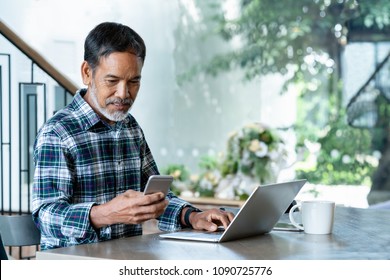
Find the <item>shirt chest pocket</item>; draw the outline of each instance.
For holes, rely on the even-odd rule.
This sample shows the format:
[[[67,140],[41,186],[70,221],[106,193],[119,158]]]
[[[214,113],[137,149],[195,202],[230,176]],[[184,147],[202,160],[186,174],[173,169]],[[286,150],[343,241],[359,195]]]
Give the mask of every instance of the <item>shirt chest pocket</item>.
[[[120,188],[124,187],[124,191],[131,189],[133,190],[140,191],[141,179],[141,161],[140,157],[130,157],[121,161],[121,163],[118,163],[118,170],[117,177],[119,180],[118,185],[119,183]]]

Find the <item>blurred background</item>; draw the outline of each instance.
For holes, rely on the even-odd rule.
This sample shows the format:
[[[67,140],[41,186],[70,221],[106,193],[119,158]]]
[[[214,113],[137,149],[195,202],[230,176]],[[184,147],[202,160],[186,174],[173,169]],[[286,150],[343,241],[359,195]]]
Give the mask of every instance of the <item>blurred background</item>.
[[[30,212],[30,193],[34,168],[31,156],[34,137],[40,126],[57,111],[70,102],[75,89],[82,87],[80,72],[85,37],[92,28],[103,21],[114,21],[129,25],[145,39],[147,54],[143,70],[141,90],[131,112],[140,123],[161,172],[176,177],[173,189],[178,195],[227,199],[244,199],[256,185],[303,178],[309,181],[301,197],[330,198],[345,206],[364,207],[390,199],[389,101],[390,97],[390,2],[385,0],[310,0],[288,1],[252,0],[167,0],[109,0],[22,0],[12,1],[0,0],[0,19],[2,24],[0,40],[1,174],[1,211]],[[50,74],[59,71],[66,82]],[[44,58],[45,64],[35,58],[35,53]]]

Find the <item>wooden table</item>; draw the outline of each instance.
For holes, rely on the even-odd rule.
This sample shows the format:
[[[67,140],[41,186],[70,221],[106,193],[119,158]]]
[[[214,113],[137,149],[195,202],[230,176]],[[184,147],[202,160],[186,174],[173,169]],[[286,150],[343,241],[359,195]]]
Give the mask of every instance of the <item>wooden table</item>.
[[[322,260],[331,259],[335,260],[346,259],[352,260],[361,259],[390,259],[390,210],[379,210],[337,207],[333,235],[311,235],[300,232],[290,232],[272,231],[267,234],[219,244],[198,242],[167,240],[160,239],[158,233],[108,241],[94,244],[81,245],[37,252],[37,259],[109,259],[132,260],[170,260],[175,259],[188,260],[192,259],[197,260],[218,259],[216,260],[251,259],[283,260],[294,259],[302,260],[311,259]],[[283,216],[281,220],[286,220],[287,216]]]

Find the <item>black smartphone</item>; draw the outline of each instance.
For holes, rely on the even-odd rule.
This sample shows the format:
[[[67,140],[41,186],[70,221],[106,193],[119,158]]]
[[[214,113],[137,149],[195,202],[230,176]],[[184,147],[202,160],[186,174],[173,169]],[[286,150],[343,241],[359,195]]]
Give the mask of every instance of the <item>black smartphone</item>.
[[[166,196],[169,191],[169,189],[173,181],[173,177],[168,175],[153,175],[151,176],[150,176],[144,190],[145,195],[154,193],[159,192],[163,192]]]

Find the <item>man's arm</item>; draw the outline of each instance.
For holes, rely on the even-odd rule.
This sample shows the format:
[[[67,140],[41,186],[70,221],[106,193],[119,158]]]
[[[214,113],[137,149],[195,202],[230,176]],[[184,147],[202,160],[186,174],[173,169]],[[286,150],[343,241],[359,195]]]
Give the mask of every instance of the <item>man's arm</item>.
[[[89,221],[89,212],[94,203],[92,202],[76,204],[72,204],[72,198],[74,183],[73,175],[74,173],[73,166],[63,142],[55,133],[42,131],[37,137],[34,151],[35,169],[33,190],[32,194],[33,198],[33,218],[46,240],[50,240],[50,238],[67,239],[81,238],[91,242],[97,240],[97,235]]]

